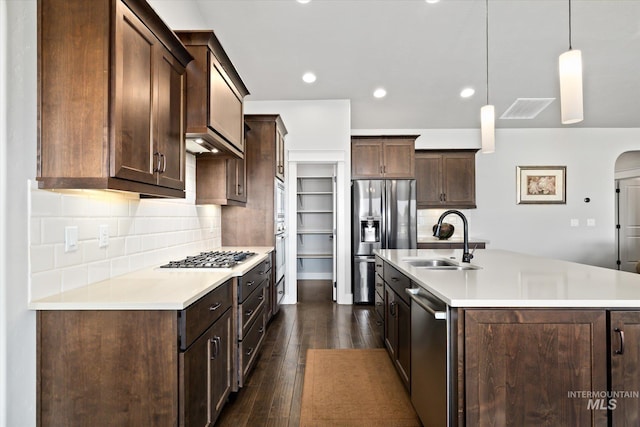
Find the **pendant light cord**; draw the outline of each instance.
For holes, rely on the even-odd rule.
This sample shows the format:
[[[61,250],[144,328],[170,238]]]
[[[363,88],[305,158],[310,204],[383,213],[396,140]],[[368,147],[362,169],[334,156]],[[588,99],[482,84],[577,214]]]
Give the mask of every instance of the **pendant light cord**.
[[[572,50],[572,36],[571,17],[571,0],[568,0],[569,21],[569,50]]]
[[[487,105],[489,105],[489,32],[489,21],[488,4],[488,0],[486,0],[486,56],[486,91]]]

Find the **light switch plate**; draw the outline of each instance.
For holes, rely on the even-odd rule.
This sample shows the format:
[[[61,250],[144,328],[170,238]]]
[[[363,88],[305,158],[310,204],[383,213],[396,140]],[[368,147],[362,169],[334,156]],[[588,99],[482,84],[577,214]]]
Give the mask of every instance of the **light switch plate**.
[[[72,252],[78,249],[78,226],[66,226],[65,229],[65,252]]]
[[[100,248],[109,246],[108,245],[109,235],[109,226],[106,224],[104,224],[99,226],[99,246]]]

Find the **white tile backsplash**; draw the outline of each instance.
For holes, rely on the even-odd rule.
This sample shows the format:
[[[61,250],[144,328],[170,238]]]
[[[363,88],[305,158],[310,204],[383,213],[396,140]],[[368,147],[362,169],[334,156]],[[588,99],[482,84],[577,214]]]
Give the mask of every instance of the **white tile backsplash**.
[[[29,188],[30,204],[30,299],[37,299],[66,290],[80,287],[133,271],[160,264],[201,251],[215,249],[221,245],[221,207],[213,205],[195,206],[195,157],[188,154],[186,172],[186,199],[140,199],[137,194],[111,191],[77,190],[53,191],[38,189],[36,182],[31,182]],[[78,251],[64,253],[64,226],[78,225]],[[101,224],[109,225],[109,242],[106,248],[98,248],[98,231]]]

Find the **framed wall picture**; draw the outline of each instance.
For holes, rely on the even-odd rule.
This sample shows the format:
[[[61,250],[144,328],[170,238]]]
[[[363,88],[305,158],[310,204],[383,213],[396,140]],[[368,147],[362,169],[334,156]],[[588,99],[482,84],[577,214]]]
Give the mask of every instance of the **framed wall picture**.
[[[517,166],[517,204],[566,204],[566,166]]]

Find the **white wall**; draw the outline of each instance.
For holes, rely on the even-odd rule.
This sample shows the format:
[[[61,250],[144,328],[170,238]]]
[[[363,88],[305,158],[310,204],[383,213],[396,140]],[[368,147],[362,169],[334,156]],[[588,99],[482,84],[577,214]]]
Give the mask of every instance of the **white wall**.
[[[621,153],[640,147],[640,129],[564,129],[520,129],[498,130],[496,136],[496,152],[492,154],[477,154],[477,207],[470,219],[471,235],[491,240],[490,247],[511,250],[613,268],[616,268],[614,170],[616,160]],[[566,186],[566,205],[516,205],[516,166],[559,165],[567,167]],[[579,219],[579,227],[570,227],[570,219]],[[586,227],[587,219],[595,219],[595,227]],[[591,198],[589,203],[584,202],[584,198]]]
[[[7,96],[7,54],[0,54],[0,219],[0,266],[0,426],[6,426],[7,400],[7,381],[3,380],[7,375],[7,343],[6,339],[7,327],[7,283],[6,252],[7,248],[6,229],[7,224],[5,219],[8,213],[6,207],[7,188],[6,184],[7,178],[6,174],[7,144],[7,106],[6,102]],[[3,0],[0,4],[0,52],[6,52],[8,48],[7,4]]]
[[[35,391],[36,387],[35,364],[35,313],[27,310],[28,294],[28,251],[27,228],[28,221],[27,208],[27,180],[36,174],[36,131],[37,127],[36,100],[36,0],[22,1],[4,1],[6,9],[6,29],[8,36],[6,49],[2,49],[2,55],[6,61],[6,96],[1,97],[6,113],[6,151],[2,158],[6,178],[3,188],[5,196],[1,215],[6,232],[2,240],[7,244],[2,271],[5,291],[2,312],[4,319],[2,334],[5,355],[0,359],[6,360],[6,375],[2,379],[7,391],[3,414],[0,420],[5,426],[27,426],[35,424]]]

